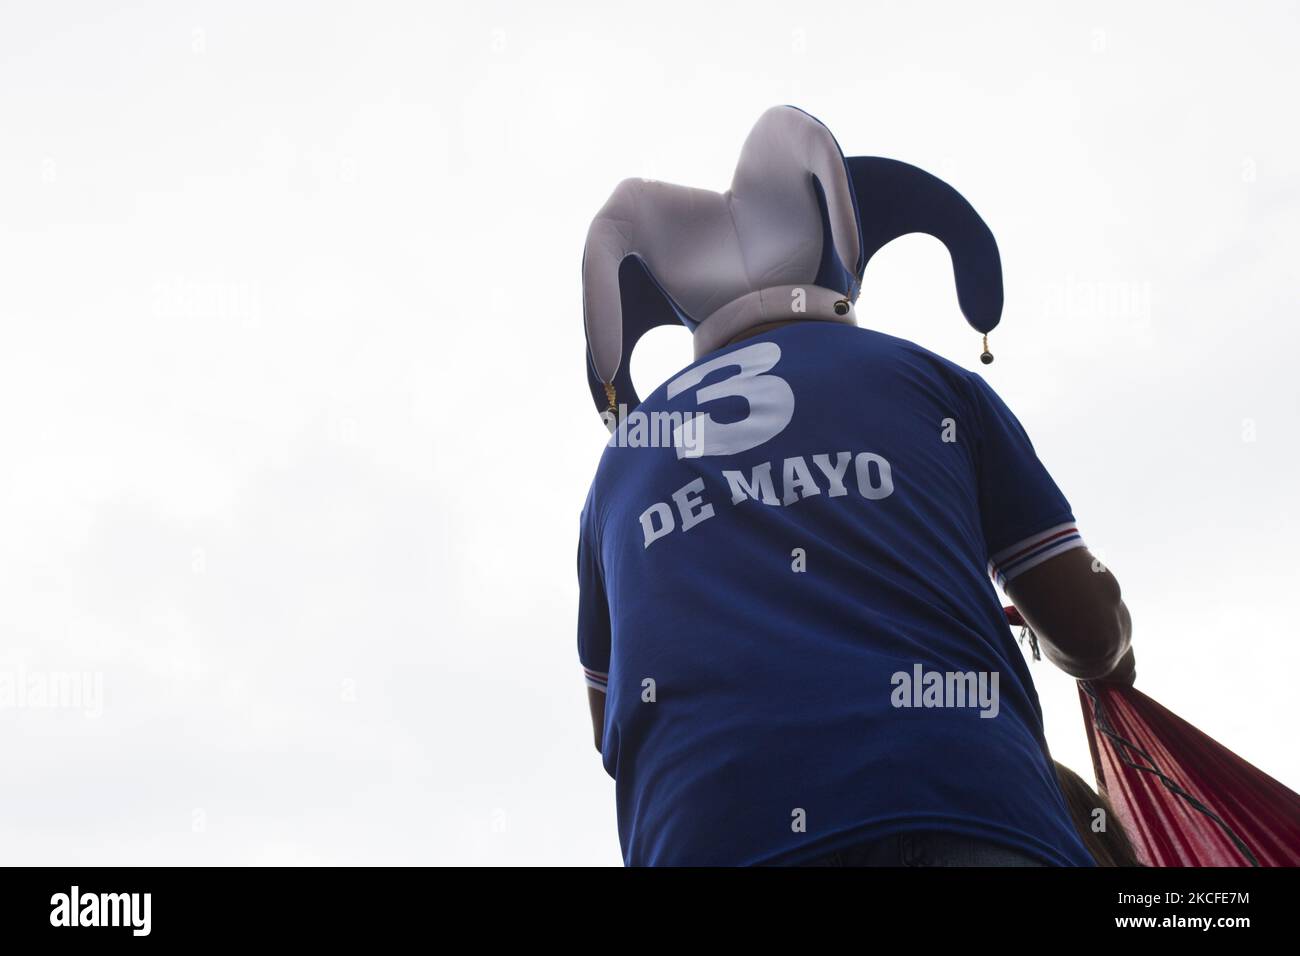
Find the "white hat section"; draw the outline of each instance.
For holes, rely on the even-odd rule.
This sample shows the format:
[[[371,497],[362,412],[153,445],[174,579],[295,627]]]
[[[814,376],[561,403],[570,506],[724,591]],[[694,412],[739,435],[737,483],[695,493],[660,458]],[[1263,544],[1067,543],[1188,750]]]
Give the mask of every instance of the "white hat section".
[[[628,256],[637,256],[680,319],[696,331],[696,356],[712,351],[746,328],[781,318],[815,318],[854,322],[851,304],[856,297],[861,240],[853,188],[842,152],[829,130],[812,116],[794,107],[778,106],[764,112],[744,143],[730,189],[723,193],[634,178],[621,182],[589,228],[583,265],[584,309],[592,370],[601,383],[613,383],[635,341],[623,341],[632,326],[623,314],[620,268]],[[831,289],[814,285],[823,265],[825,236],[829,235],[845,289]]]

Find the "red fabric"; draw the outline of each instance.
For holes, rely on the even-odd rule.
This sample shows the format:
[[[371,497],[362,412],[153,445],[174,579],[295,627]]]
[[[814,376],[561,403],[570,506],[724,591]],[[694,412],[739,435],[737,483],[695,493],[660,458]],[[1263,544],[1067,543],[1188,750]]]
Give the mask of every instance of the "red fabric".
[[[1117,685],[1080,683],[1080,695],[1098,786],[1108,797],[1144,863],[1150,866],[1250,866],[1250,861],[1221,826],[1168,787],[1158,775],[1126,765],[1123,757],[1142,767],[1154,767],[1217,815],[1247,847],[1261,866],[1300,866],[1300,796],[1236,755],[1137,690]],[[1089,689],[1097,695],[1102,714],[1099,723],[1146,754],[1120,743],[1099,729]]]

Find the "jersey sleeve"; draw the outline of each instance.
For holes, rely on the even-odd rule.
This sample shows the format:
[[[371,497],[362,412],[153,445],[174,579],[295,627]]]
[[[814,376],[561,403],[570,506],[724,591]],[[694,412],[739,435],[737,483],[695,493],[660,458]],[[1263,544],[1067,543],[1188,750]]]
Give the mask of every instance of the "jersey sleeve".
[[[578,654],[587,686],[606,692],[611,650],[611,626],[599,546],[593,522],[592,508],[590,499],[582,514],[577,566],[579,582],[578,634]]]
[[[1025,430],[1000,397],[979,376],[972,376],[980,433],[977,445],[978,492],[981,522],[988,554],[988,572],[1002,589],[1019,575],[1061,553],[1085,545],[1077,527],[1070,504],[1039,459]]]

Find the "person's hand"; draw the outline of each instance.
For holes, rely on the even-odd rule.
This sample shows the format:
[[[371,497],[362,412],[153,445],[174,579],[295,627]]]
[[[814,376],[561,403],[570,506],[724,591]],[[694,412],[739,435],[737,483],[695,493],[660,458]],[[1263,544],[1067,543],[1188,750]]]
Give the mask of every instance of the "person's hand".
[[[1124,655],[1110,673],[1099,679],[1101,682],[1119,684],[1126,686],[1133,686],[1136,674],[1134,652],[1131,645]]]

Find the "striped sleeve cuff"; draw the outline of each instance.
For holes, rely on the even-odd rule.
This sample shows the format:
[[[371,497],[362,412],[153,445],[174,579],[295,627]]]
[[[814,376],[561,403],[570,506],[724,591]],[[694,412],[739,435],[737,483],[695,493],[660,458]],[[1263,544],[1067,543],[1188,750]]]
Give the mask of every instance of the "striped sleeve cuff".
[[[1007,583],[1022,573],[1059,554],[1085,545],[1075,523],[1071,522],[1048,528],[992,555],[988,564],[989,575],[1004,589]]]
[[[608,677],[607,673],[593,670],[584,666],[583,671],[586,685],[602,692],[606,692],[607,688]]]

